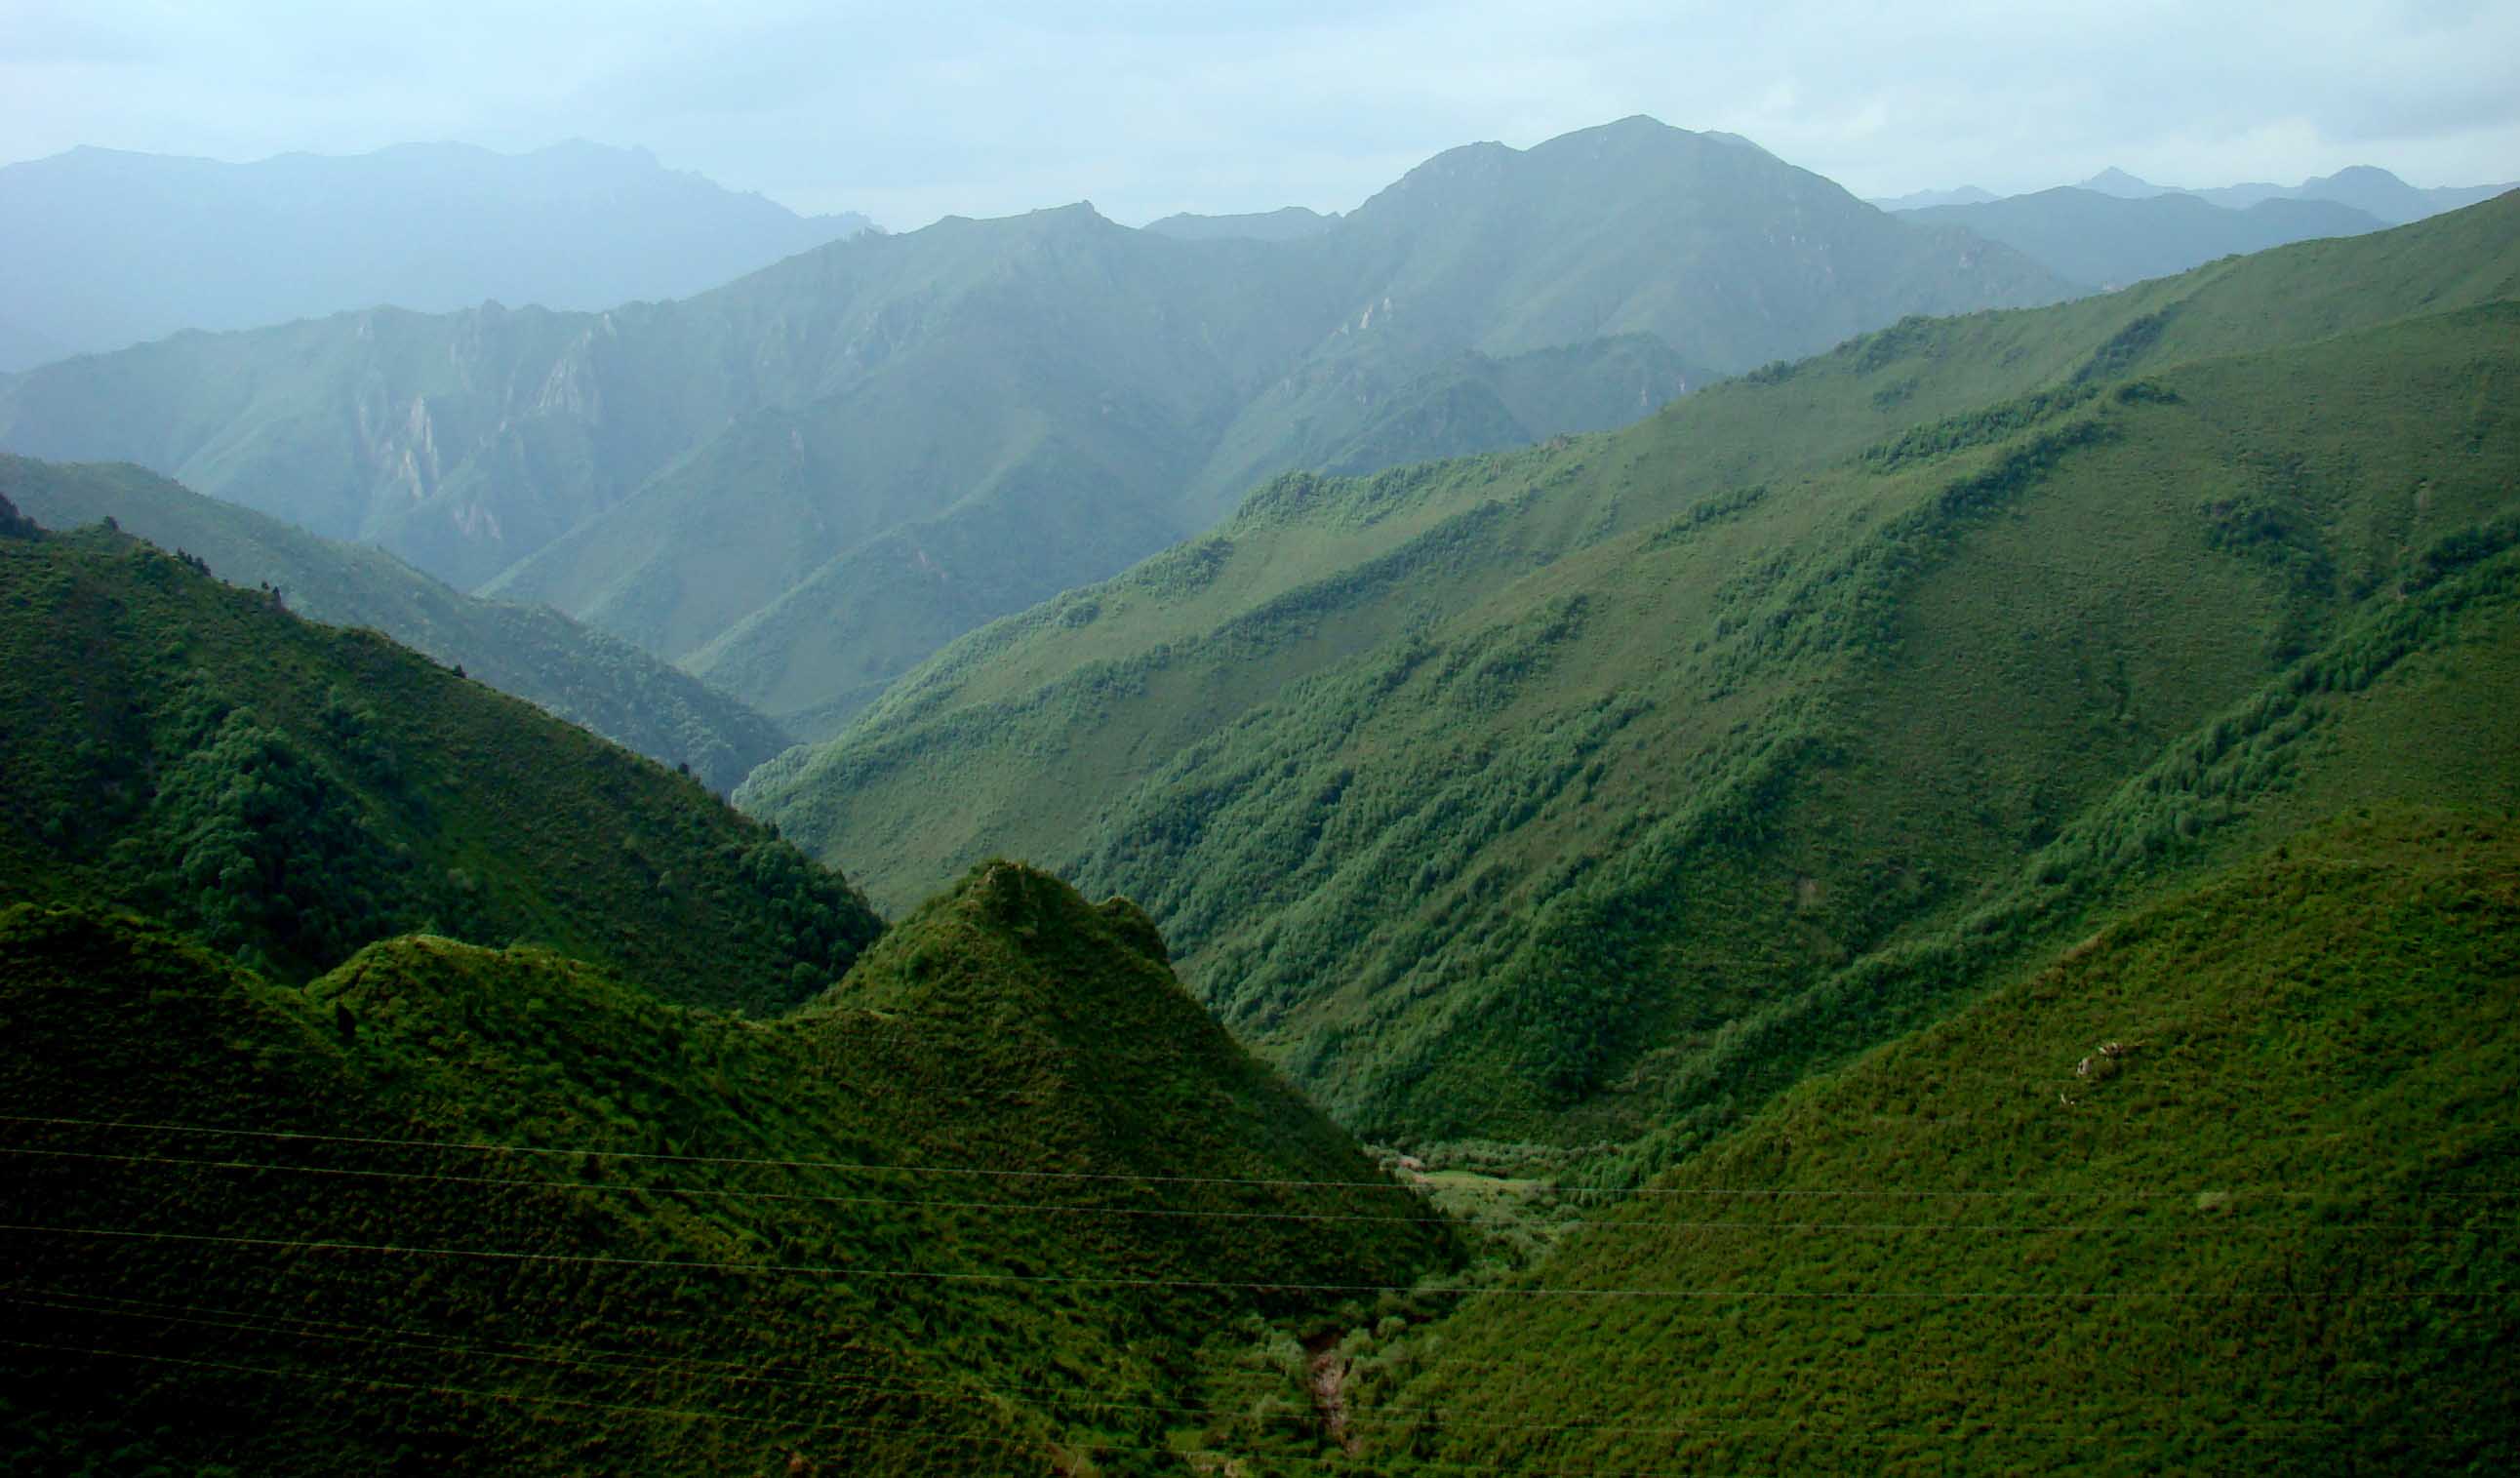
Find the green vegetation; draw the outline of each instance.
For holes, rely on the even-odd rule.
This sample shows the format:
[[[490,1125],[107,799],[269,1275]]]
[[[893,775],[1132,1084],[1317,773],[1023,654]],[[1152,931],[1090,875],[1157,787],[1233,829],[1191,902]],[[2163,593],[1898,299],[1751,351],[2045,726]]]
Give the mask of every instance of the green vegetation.
[[[907,919],[831,995],[767,1024],[666,1005],[585,964],[540,950],[488,951],[427,935],[380,942],[303,989],[269,983],[149,924],[69,907],[0,912],[1,1091],[10,1106],[11,1178],[0,1454],[14,1470],[322,1472],[356,1470],[945,1472],[1007,1468],[1180,1472],[1184,1454],[1235,1452],[1310,1421],[1298,1387],[1269,1365],[1238,1366],[1229,1353],[1308,1307],[1367,1320],[1451,1257],[1449,1235],[1284,1084],[1257,1066],[1171,981],[1150,927],[1123,901],[1094,908],[1046,875],[998,864]]]
[[[856,849],[875,897],[907,898],[988,851],[1044,857],[1085,887],[1138,897],[1165,931],[1193,989],[1365,1136],[1428,1152],[1458,1141],[1543,1142],[1625,1176],[1652,1168],[1809,1071],[1927,1020],[1968,990],[1984,961],[1887,990],[1854,976],[1995,908],[2028,856],[2084,836],[2090,856],[2053,854],[2057,874],[2120,879],[2166,846],[2258,812],[2283,784],[2280,748],[2320,721],[2328,697],[2279,696],[2307,671],[2376,672],[2393,623],[2435,612],[2403,650],[2427,650],[2504,557],[2436,589],[2427,570],[2489,545],[2520,480],[2511,201],[2395,232],[2288,248],[2058,309],[1906,323],[1819,358],[1700,392],[1634,429],[1553,448],[1331,482],[1293,476],[1264,489],[1217,535],[968,637],[900,685],[843,739],[765,766],[739,798],[822,852]],[[2108,831],[2125,779],[2177,756],[2230,772],[2221,789]],[[2077,886],[2040,926],[2062,929],[2108,889]]]
[[[547,607],[468,598],[377,549],[320,539],[271,517],[199,495],[133,466],[55,466],[0,455],[0,485],[37,521],[60,530],[112,518],[125,531],[199,560],[231,584],[278,587],[291,610],[326,624],[373,628],[436,660],[669,765],[686,765],[711,789],[726,790],[792,741],[765,718],[621,640],[578,625]]]
[[[366,632],[322,627],[289,615],[276,595],[222,586],[188,560],[104,528],[0,542],[0,897],[120,901],[196,930],[241,960],[293,980],[330,968],[361,943],[417,928],[496,946],[529,940],[615,968],[672,1000],[763,1010],[810,997],[843,973],[881,925],[853,889],[687,778],[606,743]]]
[[[0,503],[0,1142],[10,1168],[0,1457],[11,1469],[327,1473],[347,1470],[953,1472],[995,1466],[1161,1472],[1309,1441],[1315,1422],[1285,1330],[1432,1313],[1414,1287],[1462,1261],[1451,1230],[1182,991],[1151,922],[1124,899],[1092,906],[1047,874],[993,861],[885,932],[848,885],[697,785],[366,633],[321,627],[109,526],[46,534]]]
[[[1359,1471],[1444,1472],[1464,1461],[1534,1471],[1697,1467],[2013,1469],[2085,1472],[2349,1470],[2500,1471],[2520,1457],[2507,1350],[2520,1315],[2510,1079],[2520,1064],[2520,835],[2509,817],[2413,810],[2321,829],[2102,929],[1946,1021],[1787,1093],[1744,1130],[1631,1195],[1602,1197],[1556,1258],[1516,1289],[1398,1338],[1351,1338]]]

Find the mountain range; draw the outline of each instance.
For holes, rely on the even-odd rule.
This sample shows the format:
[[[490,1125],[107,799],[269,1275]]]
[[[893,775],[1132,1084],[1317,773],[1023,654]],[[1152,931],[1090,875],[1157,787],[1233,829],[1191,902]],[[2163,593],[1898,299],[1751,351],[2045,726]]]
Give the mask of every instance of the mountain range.
[[[830,246],[699,300],[610,313],[378,314],[77,361],[2,387],[12,433],[109,430],[113,401],[197,408],[150,433],[171,446],[219,419],[230,487],[357,522],[367,491],[290,469],[392,398],[331,400],[345,365],[433,396],[401,466],[436,478],[467,445],[476,515],[526,471],[724,422],[616,508],[682,490],[657,543],[764,561],[816,543],[817,473],[901,425],[813,399],[737,407],[731,389],[880,362],[904,416],[958,366],[992,418],[1112,467],[1205,414],[1247,434],[1178,458],[1145,509],[1216,508],[1206,531],[947,641],[832,737],[766,763],[728,799],[376,632],[307,620],[320,598],[486,633],[494,608],[126,467],[0,463],[0,1144],[10,1168],[0,1461],[14,1470],[1215,1474],[1758,1471],[2505,1471],[2518,1464],[2520,830],[2520,195],[2048,303],[1906,316],[1831,340],[1855,304],[2040,270],[1984,238],[1883,216],[1731,139],[1628,123],[1522,153],[1474,147],[1309,236],[1179,241],[1074,210]],[[918,525],[913,569],[1049,585],[1065,538],[1128,546],[1020,458],[995,506]],[[1780,214],[1706,221],[1681,208],[1749,181]],[[1278,343],[1306,374],[1241,382],[1225,344]],[[1797,358],[1727,359],[1786,329],[1820,339]],[[921,608],[878,584],[828,590],[882,615]],[[1587,184],[1673,173],[1634,210]],[[1641,381],[1679,370],[1691,392],[1626,412]]]
[[[870,229],[863,215],[802,217],[759,196],[732,193],[695,174],[665,169],[646,151],[573,142],[516,156],[453,144],[409,144],[360,156],[289,155],[246,164],[89,148],[0,168],[0,277],[10,285],[0,314],[0,372],[117,348],[189,330],[225,331],[385,306],[436,313],[493,302],[585,309],[692,294],[786,256]]]
[[[2286,247],[2055,308],[1903,324],[1797,365],[1722,383],[1610,435],[1354,479],[1280,478],[1211,535],[965,638],[900,683],[847,734],[758,771],[738,800],[827,857],[849,854],[881,903],[919,896],[977,857],[1004,851],[1141,900],[1164,929],[1193,989],[1368,1138],[1420,1146],[1464,1140],[1630,1142],[1744,1097],[1743,1044],[1861,1029],[1836,1004],[1911,942],[2015,906],[2070,919],[2080,890],[2234,815],[2292,764],[2280,745],[2314,724],[2292,684],[2402,619],[2438,552],[2509,532],[2519,197],[2382,234]],[[2120,791],[2153,764],[2184,765],[2179,790]],[[2515,770],[2497,761],[2469,800],[2502,805]],[[2026,857],[2047,880],[2009,900]]]
[[[2290,187],[2258,182],[2195,190],[2154,184],[2112,166],[2081,184],[2083,190],[2127,199],[2147,199],[2171,195],[2189,196],[2226,208],[2244,209],[2274,200],[2324,201],[2359,209],[2387,224],[2403,224],[2485,201],[2514,189],[2520,182],[2463,187],[2417,188],[2376,165],[2357,165]]]
[[[2214,204],[2193,195],[2166,192],[2138,198],[2071,187],[1979,202],[1942,204],[1900,212],[1907,218],[1957,227],[2011,246],[2064,276],[2105,290],[2184,271],[2224,256],[2248,253],[2300,241],[2355,235],[2383,228],[2382,219],[2332,200],[2277,197],[2237,208]]]
[[[1712,376],[1813,350],[1904,315],[2052,300],[2069,286],[2002,246],[1893,220],[1741,141],[1631,119],[1519,151],[1484,144],[1443,154],[1321,232],[1289,241],[1186,240],[1117,227],[1083,206],[828,245],[705,294],[587,314],[488,306],[437,317],[380,309],[248,333],[193,336],[46,367],[0,384],[0,446],[53,460],[127,460],[333,537],[373,541],[464,590],[545,602],[691,669],[803,736],[833,733],[894,676],[963,630],[1125,565],[1215,521],[1259,478],[1293,466],[1372,467],[1624,423]]]
[[[2289,187],[2261,182],[2194,189],[2154,184],[2113,165],[2070,188],[2122,200],[2148,200],[2170,197],[2190,198],[2227,209],[2245,210],[2270,201],[2324,202],[2362,212],[2383,224],[2398,225],[2479,202],[2520,186],[2520,181],[2492,185],[2424,188],[2411,186],[2388,170],[2372,165],[2356,165]],[[1872,199],[1868,202],[1893,213],[1948,206],[1984,205],[2006,200],[2034,199],[2048,192],[2002,197],[1974,185],[1950,189],[1927,189],[1897,197]]]

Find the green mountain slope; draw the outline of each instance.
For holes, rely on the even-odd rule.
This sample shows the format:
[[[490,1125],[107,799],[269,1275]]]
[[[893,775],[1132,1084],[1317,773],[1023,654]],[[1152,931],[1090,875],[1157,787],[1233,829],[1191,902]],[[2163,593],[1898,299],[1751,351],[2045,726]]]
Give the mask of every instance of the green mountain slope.
[[[759,1009],[793,1003],[830,985],[881,927],[853,889],[687,779],[436,665],[371,632],[313,625],[280,609],[270,595],[227,587],[177,557],[103,528],[0,541],[0,898],[126,902],[197,931],[219,948],[296,979],[331,967],[369,940],[421,928],[487,944],[532,940],[622,970],[673,1000]]]
[[[2067,286],[2004,246],[1896,222],[1752,148],[1634,118],[1518,153],[1488,145],[1442,156],[1324,232],[1293,241],[1185,240],[1114,226],[1084,206],[834,244],[686,301],[573,314],[482,309],[431,318],[379,310],[243,335],[188,336],[121,354],[80,359],[0,382],[0,446],[55,460],[128,460],[334,537],[373,541],[459,587],[546,603],[676,661],[706,650],[704,675],[788,726],[829,733],[887,678],[970,625],[1116,570],[1216,520],[1254,481],[1291,467],[1397,460],[1623,421],[1688,367],[1736,370],[1917,312],[2053,300]],[[1474,352],[1504,362],[1537,350],[1590,354],[1596,364],[1494,407],[1430,404],[1427,382]],[[1661,366],[1638,375],[1634,336],[1659,339]],[[1477,400],[1476,374],[1452,390]]]
[[[125,531],[198,558],[231,583],[278,586],[292,609],[325,624],[372,627],[422,653],[669,765],[686,764],[706,785],[724,791],[792,741],[767,719],[624,642],[578,625],[547,607],[468,598],[372,547],[323,540],[267,515],[202,496],[135,467],[55,466],[0,455],[0,486],[36,521],[61,530],[112,518]]]
[[[877,896],[911,894],[979,852],[1013,851],[1147,902],[1198,992],[1364,1132],[1425,1143],[1465,1136],[1614,1143],[1658,1132],[1705,1103],[1752,1024],[1820,1008],[1840,965],[1964,916],[2139,770],[2311,662],[2344,663],[2434,567],[2494,560],[2515,483],[2512,209],[2502,202],[2389,234],[2293,247],[2056,310],[1906,324],[1814,361],[1700,393],[1633,430],[1552,450],[1337,483],[1285,479],[1211,538],[958,643],[838,742],[766,766],[742,798],[816,847],[877,857]],[[1879,1040],[1894,1024],[1861,1013],[1840,1049]]]
[[[2112,289],[2145,279],[2182,272],[2225,255],[2258,251],[2299,241],[2362,234],[2383,228],[2381,218],[2332,201],[2275,199],[2241,209],[2228,209],[2181,193],[2133,200],[2064,187],[1987,202],[1944,205],[1907,212],[1909,218],[1952,226],[2010,246],[2065,278]]]
[[[1232,1452],[1300,1401],[1291,1378],[1232,1359],[1274,1319],[1339,1301],[1320,1285],[1404,1285],[1450,1257],[1448,1240],[1323,1117],[1239,1051],[1172,981],[1151,927],[1125,902],[1093,908],[1047,876],[997,865],[907,919],[823,1001],[769,1023],[672,1007],[562,956],[413,937],[379,943],[302,990],[269,984],[144,923],[72,909],[0,911],[0,1076],[10,1106],[8,1403],[0,1430],[12,1466],[307,1472],[402,1468],[781,1472],[1179,1471],[1183,1453]]]
[[[2500,1470],[2518,1457],[2508,1344],[2516,1331],[2512,1077],[2520,1030],[2520,849],[2509,815],[2412,810],[2311,831],[2196,888],[2177,892],[2041,963],[1953,1018],[1790,1092],[1737,1135],[1630,1196],[1605,1198],[1538,1276],[1406,1339],[1348,1341],[1361,1471],[1442,1471],[1464,1460],[1511,1471],[1663,1470],[1677,1465],[2069,1471]]]

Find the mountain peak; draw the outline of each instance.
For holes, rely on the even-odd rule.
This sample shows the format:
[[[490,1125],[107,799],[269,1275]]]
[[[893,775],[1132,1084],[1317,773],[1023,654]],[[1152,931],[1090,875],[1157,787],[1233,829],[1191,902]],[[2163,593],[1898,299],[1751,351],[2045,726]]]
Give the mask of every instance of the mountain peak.
[[[2153,184],[2116,166],[2110,166],[2081,183],[2080,188],[2103,194],[2132,199],[2171,193],[2171,188]]]
[[[2409,188],[2404,180],[2388,169],[2368,164],[2358,164],[2341,169],[2330,175],[2310,180],[2302,188],[2307,189],[2322,185],[2348,185],[2370,186],[2404,189]]]

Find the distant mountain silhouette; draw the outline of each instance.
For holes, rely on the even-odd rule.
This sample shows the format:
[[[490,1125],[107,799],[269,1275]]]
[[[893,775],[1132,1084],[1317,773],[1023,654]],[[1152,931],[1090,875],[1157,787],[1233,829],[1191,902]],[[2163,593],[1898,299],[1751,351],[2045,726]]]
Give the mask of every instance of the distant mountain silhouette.
[[[20,369],[73,353],[111,350],[188,329],[238,330],[375,306],[443,311],[493,301],[581,310],[695,293],[806,248],[870,228],[863,215],[804,218],[759,196],[730,192],[696,174],[665,169],[646,151],[573,142],[513,156],[455,144],[410,144],[348,157],[294,154],[245,164],[86,148],[0,169],[0,278],[10,283],[9,325],[0,325],[0,370]]]

